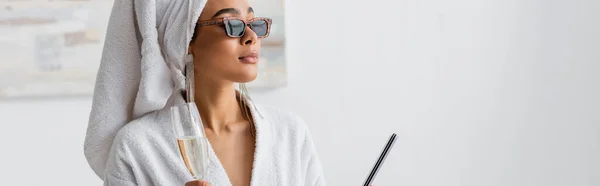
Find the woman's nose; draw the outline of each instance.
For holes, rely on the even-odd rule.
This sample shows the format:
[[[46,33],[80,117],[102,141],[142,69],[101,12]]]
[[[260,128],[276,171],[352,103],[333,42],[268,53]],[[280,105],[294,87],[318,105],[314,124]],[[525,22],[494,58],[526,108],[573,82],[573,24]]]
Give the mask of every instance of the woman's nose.
[[[241,39],[242,45],[251,45],[255,44],[258,39],[258,37],[254,31],[252,30],[250,26],[247,26],[244,34]]]

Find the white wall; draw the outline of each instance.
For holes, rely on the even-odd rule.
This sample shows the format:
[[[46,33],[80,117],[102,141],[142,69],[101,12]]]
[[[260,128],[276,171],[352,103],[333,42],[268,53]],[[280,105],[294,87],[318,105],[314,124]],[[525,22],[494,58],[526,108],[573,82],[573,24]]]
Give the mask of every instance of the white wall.
[[[305,118],[313,134],[322,160],[329,185],[358,185],[362,182],[391,132],[399,132],[399,139],[376,181],[376,185],[469,186],[600,186],[600,76],[597,72],[600,68],[600,2],[593,0],[555,0],[551,1],[531,0],[466,0],[444,1],[440,0],[362,1],[329,0],[288,1],[289,87],[269,91],[253,91],[255,100],[295,111]],[[0,145],[4,147],[0,164],[3,181],[19,185],[100,185],[83,158],[82,145],[90,102],[88,98],[46,101],[32,100],[0,103]],[[23,184],[22,180],[30,180],[33,184]]]
[[[35,186],[44,185],[61,186],[102,185],[102,183],[88,166],[83,153],[83,140],[85,136],[87,121],[92,100],[79,98],[66,100],[23,100],[0,103],[0,145],[2,152],[0,156],[0,173],[2,178],[0,185],[10,185]]]

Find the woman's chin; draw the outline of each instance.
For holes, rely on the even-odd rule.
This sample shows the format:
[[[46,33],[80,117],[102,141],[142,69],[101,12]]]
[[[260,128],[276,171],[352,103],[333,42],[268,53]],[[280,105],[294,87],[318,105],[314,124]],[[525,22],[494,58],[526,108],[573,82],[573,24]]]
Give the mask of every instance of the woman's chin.
[[[233,82],[244,83],[250,82],[255,80],[257,77],[258,73],[258,69],[256,66],[252,67],[249,65],[241,68],[235,68],[235,70],[231,69],[227,72],[223,72],[226,74],[225,78]]]
[[[248,83],[253,81],[257,78],[257,74],[255,73],[251,73],[247,74],[240,74],[239,76],[235,77],[233,81],[235,82],[242,83]]]
[[[254,78],[249,78],[243,79],[239,81],[237,81],[235,82],[242,83],[249,83],[255,80],[256,79],[256,75]]]

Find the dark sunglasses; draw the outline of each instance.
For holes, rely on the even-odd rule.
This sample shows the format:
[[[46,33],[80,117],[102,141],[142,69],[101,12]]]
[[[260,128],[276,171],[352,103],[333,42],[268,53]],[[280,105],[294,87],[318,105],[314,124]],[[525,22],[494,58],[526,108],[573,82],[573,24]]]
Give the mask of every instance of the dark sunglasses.
[[[257,17],[247,21],[237,18],[220,18],[208,20],[200,21],[196,24],[200,26],[220,25],[224,25],[225,30],[227,35],[234,38],[242,37],[245,33],[247,26],[254,31],[259,38],[264,38],[268,37],[270,31],[271,25],[271,18]]]

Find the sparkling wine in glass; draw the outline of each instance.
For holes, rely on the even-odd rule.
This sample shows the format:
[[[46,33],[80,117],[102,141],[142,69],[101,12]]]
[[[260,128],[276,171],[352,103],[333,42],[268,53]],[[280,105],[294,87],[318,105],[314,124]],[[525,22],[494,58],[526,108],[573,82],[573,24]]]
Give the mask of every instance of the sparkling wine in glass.
[[[194,102],[191,102],[182,104],[171,107],[172,123],[178,146],[181,157],[186,167],[195,179],[204,180],[207,168],[208,160],[208,141],[204,133],[203,128],[198,111]]]

